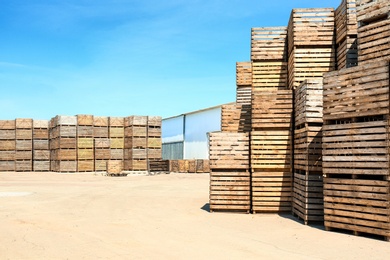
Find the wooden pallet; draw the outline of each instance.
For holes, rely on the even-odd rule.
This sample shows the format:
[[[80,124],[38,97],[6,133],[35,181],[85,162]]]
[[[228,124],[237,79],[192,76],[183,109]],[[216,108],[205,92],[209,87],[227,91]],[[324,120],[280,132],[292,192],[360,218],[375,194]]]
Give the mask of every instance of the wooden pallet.
[[[226,105],[222,105],[221,112],[221,128],[222,132],[231,132],[235,133],[240,132],[249,132],[251,129],[251,105],[228,104]]]
[[[372,62],[356,67],[341,70],[328,73],[324,75],[324,81],[323,114],[324,120],[336,120],[346,118],[389,114],[389,69],[388,62]]]
[[[358,47],[356,35],[352,36],[347,36],[342,42],[338,43],[336,47],[337,57],[337,68],[340,69],[353,67],[358,65]]]
[[[286,89],[288,85],[287,61],[258,61],[252,63],[252,92],[255,93],[259,91],[271,89]]]
[[[274,90],[272,91],[259,91],[254,93],[252,103],[252,130],[256,130],[266,128],[292,128],[293,99],[292,90]]]
[[[336,43],[338,44],[344,41],[347,37],[352,35],[357,36],[357,29],[358,23],[357,25],[356,4],[356,0],[343,0],[339,6],[335,11]]]
[[[287,170],[291,169],[292,159],[292,141],[291,130],[288,129],[284,130],[274,130],[252,131],[251,134],[251,138],[250,142],[251,146],[251,168],[256,170],[257,169],[278,169]]]
[[[284,169],[266,168],[262,169],[260,168],[252,169],[251,187],[252,189],[252,213],[270,213],[291,212],[292,208],[292,174],[289,168]]]
[[[291,13],[288,25],[288,51],[290,56],[295,47],[306,46],[333,46],[334,41],[335,23],[335,16],[333,8],[308,8],[306,9],[293,9]]]
[[[300,86],[296,89],[295,94],[294,100],[295,126],[299,126],[308,123],[323,123],[323,88],[322,79],[308,79],[303,81]]]
[[[287,27],[262,27],[258,28],[251,28],[251,61],[268,60],[286,60],[287,54],[287,49],[286,51],[287,43]]]
[[[294,130],[294,169],[304,171],[309,173],[312,172],[322,172],[322,125],[311,125],[307,124]]]
[[[252,67],[251,62],[236,62],[236,86],[251,86],[252,84]]]
[[[210,195],[209,199],[210,207],[210,212],[219,211],[240,212],[244,212],[249,213],[251,205],[250,186],[250,174],[249,170],[212,170],[210,174]]]
[[[386,18],[389,16],[390,10],[390,2],[387,0],[358,0],[356,4],[357,14],[357,19],[360,24],[368,23],[379,19]]]
[[[149,160],[149,171],[152,172],[169,172],[169,160]]]
[[[337,175],[347,174],[362,175],[389,175],[388,126],[387,120],[383,120],[377,119],[380,121],[354,122],[348,122],[340,121],[341,124],[323,125],[323,170],[324,174]],[[372,120],[370,117],[366,120]]]
[[[209,134],[210,141],[209,139],[210,151],[209,155],[210,163],[210,169],[249,169],[249,133],[233,133],[217,132],[213,132]]]
[[[358,32],[358,60],[361,65],[368,62],[376,61],[389,60],[390,56],[390,18],[376,22],[363,26],[359,27]]]
[[[294,172],[293,197],[293,214],[304,221],[305,225],[309,224],[309,222],[322,222],[324,219],[323,192],[323,178],[321,172],[313,173],[308,174],[308,172],[296,170]]]
[[[333,228],[348,230],[353,231],[357,234],[360,232],[382,236],[389,240],[390,238],[390,190],[389,180],[378,179],[374,178],[361,178],[357,179],[347,178],[324,178],[324,210],[325,228],[329,230]]]
[[[335,70],[336,62],[336,58],[335,49],[332,47],[309,47],[305,48],[295,48],[290,52],[289,57],[288,63],[289,83],[289,89],[294,89],[298,87],[304,80],[312,78],[321,79],[325,73]]]
[[[237,86],[236,93],[236,104],[245,105],[249,105],[251,104],[252,90],[252,86]]]

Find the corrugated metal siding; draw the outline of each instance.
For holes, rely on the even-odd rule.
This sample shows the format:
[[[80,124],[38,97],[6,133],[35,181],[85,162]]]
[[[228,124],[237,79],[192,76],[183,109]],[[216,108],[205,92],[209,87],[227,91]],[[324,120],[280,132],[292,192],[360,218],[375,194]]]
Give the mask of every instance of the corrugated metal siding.
[[[183,132],[184,128],[184,115],[180,115],[182,116],[173,117],[168,119],[163,119],[162,122],[162,142],[165,143],[183,142],[184,140],[184,136]]]
[[[167,160],[172,160],[183,159],[183,142],[176,142],[172,143],[163,143],[162,146],[162,159]]]

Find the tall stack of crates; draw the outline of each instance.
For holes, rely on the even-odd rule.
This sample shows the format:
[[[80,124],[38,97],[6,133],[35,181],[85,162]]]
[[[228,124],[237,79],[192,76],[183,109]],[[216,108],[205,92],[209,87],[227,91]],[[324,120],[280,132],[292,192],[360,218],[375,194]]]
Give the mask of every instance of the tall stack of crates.
[[[340,229],[349,230],[355,233],[367,233],[382,236],[389,240],[390,236],[390,215],[389,142],[389,61],[375,61],[373,62],[365,62],[359,66],[325,74],[324,78],[323,113],[324,122],[323,133],[323,162],[324,184],[324,217],[326,229]]]
[[[305,9],[294,9],[292,10],[288,26],[288,57],[289,89],[296,89],[306,78],[322,78],[323,74],[335,69],[336,62],[334,43],[335,39],[334,8],[309,8]]]
[[[148,116],[147,136],[148,140],[148,144],[147,157],[148,161],[152,161],[161,160],[162,156],[162,141],[161,134],[162,118],[158,116]]]
[[[15,134],[15,120],[0,120],[0,171],[15,171],[15,153],[16,149]]]
[[[49,137],[49,120],[33,120],[33,146],[32,144],[33,150],[33,168],[32,170],[37,172],[50,171],[50,160]]]
[[[274,89],[276,90],[259,91],[253,96],[252,115],[251,150],[252,190],[252,210],[254,213],[259,212],[282,212],[291,211],[292,195],[292,170],[291,166],[292,160],[292,122],[293,100],[292,90],[284,89]]]
[[[93,128],[94,119],[93,115],[77,115],[77,172],[90,172],[94,171],[94,126]]]
[[[251,128],[251,114],[250,105],[245,105],[234,103],[222,105],[221,110],[221,128],[222,132],[236,132],[234,133],[243,132],[250,132]]]
[[[110,151],[110,160],[114,160],[121,161],[123,162],[124,156],[124,117],[109,117],[109,129]]]
[[[33,154],[32,150],[33,124],[33,120],[26,118],[17,118],[15,121],[16,128],[15,133],[16,146],[15,159],[15,171],[20,172],[28,172],[32,171],[32,166]]]
[[[390,59],[390,1],[386,0],[357,0],[357,20],[359,25],[358,32],[358,56],[359,64],[376,60]]]
[[[339,69],[352,67],[357,65],[358,61],[357,40],[357,28],[356,5],[356,0],[342,0],[341,4],[338,7],[335,12],[336,41],[337,63],[337,68]]]
[[[95,160],[94,165],[96,172],[107,172],[107,163],[110,158],[110,150],[109,127],[109,118],[104,116],[93,116],[93,127],[94,149],[94,156]]]
[[[148,156],[148,116],[130,116],[125,119],[125,164],[124,169],[131,171],[148,171],[148,164],[147,160]]]
[[[77,172],[77,116],[64,116],[58,115],[52,119],[50,133],[51,164],[51,170],[58,172]]]
[[[295,120],[294,139],[294,169],[293,202],[293,213],[303,220],[307,224],[311,221],[323,221],[323,200],[322,145],[322,137],[323,113],[322,109],[323,99],[323,86],[322,79],[309,79],[302,82],[295,92],[294,105]]]
[[[236,211],[249,213],[251,208],[250,191],[250,174],[249,151],[249,133],[236,133],[214,132],[209,134],[210,146],[210,211]]]

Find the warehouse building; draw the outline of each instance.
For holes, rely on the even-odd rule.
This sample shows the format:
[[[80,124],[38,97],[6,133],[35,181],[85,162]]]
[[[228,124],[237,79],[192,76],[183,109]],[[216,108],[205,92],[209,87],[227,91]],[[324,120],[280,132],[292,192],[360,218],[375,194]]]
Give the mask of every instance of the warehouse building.
[[[208,142],[208,132],[221,131],[221,105],[216,106],[183,114],[163,119],[162,122],[162,159],[208,159],[209,155]]]

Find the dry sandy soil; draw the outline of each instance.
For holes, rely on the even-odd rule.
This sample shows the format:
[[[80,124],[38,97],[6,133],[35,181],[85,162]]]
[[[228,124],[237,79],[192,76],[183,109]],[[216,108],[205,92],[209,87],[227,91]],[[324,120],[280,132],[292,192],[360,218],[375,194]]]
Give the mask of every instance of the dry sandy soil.
[[[25,173],[0,173],[0,259],[244,259],[390,259],[390,243],[371,238],[353,236],[345,233],[327,232],[320,226],[306,226],[289,215],[209,213],[207,208],[208,198],[208,174],[173,174],[149,176],[141,175],[134,175],[126,177],[108,177],[100,175],[85,174]]]

